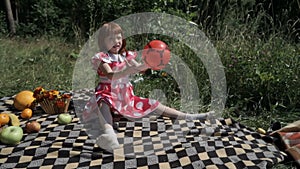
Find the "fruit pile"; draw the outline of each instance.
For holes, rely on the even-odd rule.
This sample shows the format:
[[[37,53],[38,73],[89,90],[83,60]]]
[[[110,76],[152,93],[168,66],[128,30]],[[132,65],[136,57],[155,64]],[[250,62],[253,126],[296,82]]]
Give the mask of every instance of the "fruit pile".
[[[21,112],[16,113],[10,112],[4,112],[0,113],[0,142],[4,144],[15,145],[19,143],[23,139],[24,132],[29,133],[39,132],[41,128],[41,124],[35,120],[30,120],[34,113],[33,109],[39,102],[46,113],[53,114],[62,113],[57,116],[57,122],[60,124],[68,124],[72,122],[72,117],[67,111],[70,100],[70,95],[66,94],[61,94],[55,90],[47,91],[40,87],[37,87],[34,92],[28,91],[21,91],[14,97],[13,106]],[[49,110],[49,102],[47,106],[42,106],[45,101],[49,101],[53,106],[58,108]],[[22,120],[20,123],[20,118]],[[22,125],[24,121],[24,126]]]
[[[56,114],[63,113],[67,112],[69,105],[71,99],[69,94],[62,94],[58,91],[56,90],[52,90],[48,91],[41,87],[37,87],[34,91],[33,94],[34,99],[35,97],[35,102],[40,104],[42,108],[46,113],[51,114]]]

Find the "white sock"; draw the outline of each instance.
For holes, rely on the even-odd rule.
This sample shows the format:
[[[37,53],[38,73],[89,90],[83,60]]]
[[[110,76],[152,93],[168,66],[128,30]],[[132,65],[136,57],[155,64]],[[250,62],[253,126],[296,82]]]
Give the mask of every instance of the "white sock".
[[[209,120],[214,119],[215,112],[214,111],[210,111],[210,112],[198,114],[186,114],[186,120]]]
[[[206,114],[208,114],[207,118],[207,122],[208,121],[212,124],[216,124],[216,115],[215,111],[211,111]]]
[[[210,111],[206,113],[207,115],[207,119],[209,120],[217,118],[214,116],[216,115],[215,111]]]
[[[206,120],[208,115],[207,113],[203,113],[199,114],[186,114],[186,120]]]
[[[109,128],[104,130],[104,134],[101,134],[96,140],[96,144],[103,149],[108,150],[106,151],[111,151],[120,147],[119,143],[117,139],[117,136],[112,128]]]

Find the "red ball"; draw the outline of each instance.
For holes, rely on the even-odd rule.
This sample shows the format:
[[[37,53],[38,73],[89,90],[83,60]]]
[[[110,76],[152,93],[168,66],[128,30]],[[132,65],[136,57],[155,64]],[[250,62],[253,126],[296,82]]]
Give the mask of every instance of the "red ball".
[[[149,66],[150,68],[154,70],[158,70],[162,69],[169,63],[171,55],[170,56],[170,51],[167,45],[163,41],[157,40],[152,40],[145,46],[143,51],[142,54],[142,58],[145,64]]]

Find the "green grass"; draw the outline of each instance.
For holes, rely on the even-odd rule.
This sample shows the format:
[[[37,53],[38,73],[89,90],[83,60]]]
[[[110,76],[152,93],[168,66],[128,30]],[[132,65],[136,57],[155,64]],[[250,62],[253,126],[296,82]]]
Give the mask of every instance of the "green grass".
[[[0,71],[1,77],[0,84],[1,88],[0,93],[0,97],[7,96],[11,96],[23,90],[32,90],[38,86],[42,86],[47,89],[70,90],[72,87],[72,77],[73,69],[76,59],[73,58],[71,54],[75,47],[60,40],[56,39],[12,39],[4,38],[0,40]]]

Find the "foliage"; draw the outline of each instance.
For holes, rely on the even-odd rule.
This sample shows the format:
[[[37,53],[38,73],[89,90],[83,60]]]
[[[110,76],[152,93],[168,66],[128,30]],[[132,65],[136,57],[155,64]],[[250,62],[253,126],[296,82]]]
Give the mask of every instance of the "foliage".
[[[300,5],[298,0],[291,0],[287,2],[276,0],[271,1],[265,0],[248,0],[244,1],[238,0],[216,0],[218,1],[206,0],[199,1],[193,0],[187,0],[183,1],[175,0],[157,0],[149,1],[143,0],[137,1],[121,0],[89,0],[85,1],[57,0],[42,1],[34,0],[24,0],[22,1],[13,1],[13,8],[18,7],[18,21],[19,25],[18,34],[24,36],[46,35],[57,35],[72,39],[78,40],[78,38],[87,39],[103,22],[113,20],[132,13],[145,12],[164,12],[185,18],[196,23],[204,30],[215,38],[224,38],[224,33],[229,29],[237,29],[245,23],[257,22],[251,30],[258,34],[271,34],[279,30],[283,31],[288,34],[288,38],[299,41],[299,31],[300,23],[299,19],[300,13]],[[0,30],[6,30],[5,20],[1,20]],[[5,14],[4,2],[1,2],[1,12]]]

